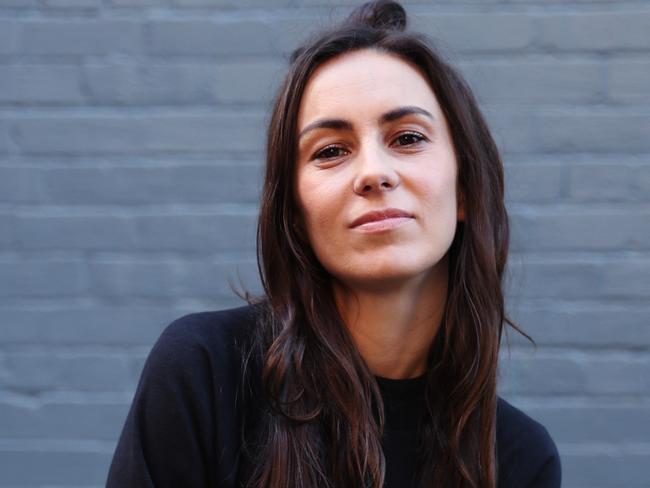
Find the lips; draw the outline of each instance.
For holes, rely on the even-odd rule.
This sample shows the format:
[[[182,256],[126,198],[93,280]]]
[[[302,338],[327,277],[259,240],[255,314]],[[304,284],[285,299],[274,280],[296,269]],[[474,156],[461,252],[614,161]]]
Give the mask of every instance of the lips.
[[[362,215],[353,221],[349,227],[353,228],[369,222],[374,222],[394,218],[413,218],[413,215],[403,210],[395,208],[389,208],[381,210],[368,212]]]

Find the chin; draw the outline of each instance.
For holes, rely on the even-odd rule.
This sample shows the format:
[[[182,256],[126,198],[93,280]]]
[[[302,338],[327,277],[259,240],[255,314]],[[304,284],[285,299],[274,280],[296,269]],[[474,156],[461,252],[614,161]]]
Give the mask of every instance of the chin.
[[[436,264],[406,259],[403,257],[377,261],[364,260],[359,263],[351,264],[343,270],[339,265],[336,270],[329,271],[341,282],[353,288],[377,289],[393,289],[415,279],[424,279]]]

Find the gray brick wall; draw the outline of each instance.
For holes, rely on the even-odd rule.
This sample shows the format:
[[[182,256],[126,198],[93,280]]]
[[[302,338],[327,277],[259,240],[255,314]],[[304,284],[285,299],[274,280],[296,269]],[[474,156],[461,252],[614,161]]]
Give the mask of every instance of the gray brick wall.
[[[101,487],[145,357],[163,327],[182,313],[237,305],[227,281],[258,289],[254,253],[254,235],[267,110],[289,51],[304,35],[349,12],[350,0],[0,0],[0,486]],[[540,345],[536,351],[513,332],[502,356],[500,393],[548,426],[562,455],[566,488],[638,488],[650,486],[650,16],[650,2],[627,0],[423,0],[406,3],[415,29],[429,33],[465,73],[489,119],[506,163],[508,204],[513,226],[512,254],[508,271],[508,308],[514,318]]]

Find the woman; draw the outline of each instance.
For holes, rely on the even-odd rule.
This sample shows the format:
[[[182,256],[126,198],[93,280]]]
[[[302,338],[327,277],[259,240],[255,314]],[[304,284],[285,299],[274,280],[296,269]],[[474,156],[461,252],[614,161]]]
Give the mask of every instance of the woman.
[[[259,264],[266,297],[244,308],[186,315],[168,326],[150,353],[111,466],[107,486],[212,487],[541,487],[560,487],[560,461],[555,444],[544,427],[495,395],[498,351],[504,321],[519,330],[505,315],[501,284],[508,250],[508,222],[503,200],[503,169],[498,151],[471,92],[459,74],[445,63],[422,36],[405,33],[406,13],[396,2],[378,1],[359,6],[343,24],[315,38],[294,53],[288,73],[276,99],[268,131],[266,175],[258,231]]]

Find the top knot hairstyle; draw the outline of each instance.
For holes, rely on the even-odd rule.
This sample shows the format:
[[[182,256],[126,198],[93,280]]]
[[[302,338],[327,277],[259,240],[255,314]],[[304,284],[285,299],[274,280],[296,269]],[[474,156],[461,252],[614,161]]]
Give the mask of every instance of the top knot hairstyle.
[[[396,2],[381,0],[383,1],[368,2],[360,6],[351,13],[346,21],[347,24],[356,25],[366,25],[375,29],[401,31],[405,30],[407,23],[407,16],[403,7]]]
[[[269,405],[265,423],[249,445],[255,457],[248,486],[260,488],[383,487],[385,473],[381,439],[384,426],[383,404],[377,383],[351,340],[333,299],[332,279],[315,256],[302,228],[302,219],[294,195],[298,113],[305,86],[316,69],[326,61],[350,52],[368,49],[397,56],[415,66],[430,84],[448,123],[458,165],[458,181],[464,204],[465,220],[459,222],[449,252],[448,294],[443,319],[428,356],[425,417],[422,423],[418,486],[492,488],[497,484],[496,419],[496,380],[498,352],[504,322],[527,337],[505,314],[502,281],[508,250],[509,229],[504,200],[503,166],[500,155],[473,94],[461,75],[441,57],[424,35],[406,32],[407,14],[398,2],[381,0],[360,5],[341,24],[310,39],[291,55],[289,69],[274,101],[267,136],[266,169],[258,227],[258,265],[265,292],[266,312],[260,320],[254,357],[262,363],[262,382]]]

